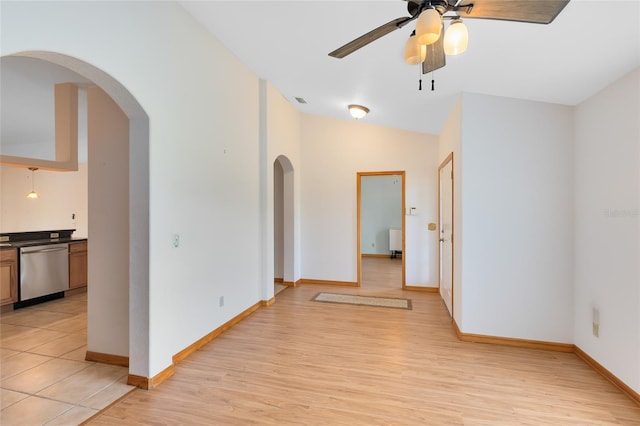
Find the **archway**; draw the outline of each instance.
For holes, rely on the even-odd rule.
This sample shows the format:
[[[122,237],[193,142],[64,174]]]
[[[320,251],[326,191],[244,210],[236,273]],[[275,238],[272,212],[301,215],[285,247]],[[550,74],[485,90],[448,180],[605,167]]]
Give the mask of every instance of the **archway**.
[[[130,375],[149,377],[149,192],[149,121],[148,116],[130,92],[120,83],[103,71],[81,60],[60,53],[41,51],[26,51],[13,54],[11,56],[35,58],[64,67],[91,81],[106,94],[105,98],[113,101],[128,120],[128,149],[119,157],[126,160],[128,180],[125,184],[125,193],[118,193],[119,198],[127,200],[127,209],[121,214],[128,227],[123,239],[116,241],[92,240],[89,252],[89,265],[106,261],[98,254],[116,250],[126,244],[128,255],[125,264],[107,265],[107,269],[111,266],[127,270],[118,294],[109,294],[106,298],[104,292],[115,291],[108,284],[109,276],[96,278],[88,286],[88,351],[105,355],[105,359],[127,360]],[[92,197],[101,198],[109,197],[104,185],[90,179],[88,190]],[[88,232],[91,237],[92,227],[101,226],[90,222]],[[92,212],[90,206],[88,216],[105,212]],[[116,317],[128,319],[118,322],[113,322]],[[97,309],[95,303],[99,303],[102,309]],[[102,332],[108,328],[111,333]],[[99,153],[96,161],[100,161]]]
[[[293,167],[289,159],[281,154],[274,162],[274,251],[274,283],[276,286],[274,294],[281,290],[281,286],[295,286],[294,249],[295,240],[294,235],[294,178]]]

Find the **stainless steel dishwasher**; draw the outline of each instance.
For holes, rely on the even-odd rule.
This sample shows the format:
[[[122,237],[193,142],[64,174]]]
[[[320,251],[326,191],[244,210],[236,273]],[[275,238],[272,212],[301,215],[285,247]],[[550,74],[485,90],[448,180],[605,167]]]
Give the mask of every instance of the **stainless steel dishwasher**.
[[[60,244],[52,244],[24,247],[20,249],[20,301],[23,301],[56,293],[69,289],[69,252],[67,243]]]

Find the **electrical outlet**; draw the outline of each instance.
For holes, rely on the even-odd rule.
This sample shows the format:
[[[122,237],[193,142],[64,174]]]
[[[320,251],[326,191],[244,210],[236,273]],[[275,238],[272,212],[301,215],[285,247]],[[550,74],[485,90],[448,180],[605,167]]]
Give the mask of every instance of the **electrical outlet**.
[[[592,330],[593,336],[598,337],[599,337],[599,324],[593,323],[592,326]]]
[[[592,332],[593,336],[598,337],[599,337],[599,309],[595,306],[592,311]]]
[[[224,306],[224,296],[220,296],[219,299],[219,306],[222,307]]]
[[[179,247],[180,241],[180,235],[178,234],[173,234],[173,238],[172,243],[174,248],[175,248]]]

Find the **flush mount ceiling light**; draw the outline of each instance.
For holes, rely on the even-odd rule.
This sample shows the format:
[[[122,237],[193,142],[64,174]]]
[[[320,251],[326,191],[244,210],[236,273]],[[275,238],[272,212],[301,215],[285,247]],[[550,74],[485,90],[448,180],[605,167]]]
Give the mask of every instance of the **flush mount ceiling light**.
[[[34,172],[39,169],[34,167],[28,167],[31,172],[31,182],[32,186],[31,191],[25,196],[29,199],[37,199],[39,198],[39,194],[34,190]]]
[[[494,0],[404,0],[407,4],[407,9],[410,16],[397,18],[355,39],[330,53],[330,57],[343,58],[383,36],[403,27],[412,21],[417,19],[415,32],[411,34],[405,45],[405,61],[412,65],[422,64],[422,75],[446,66],[446,55],[456,55],[465,52],[468,42],[468,32],[461,18],[471,18],[510,21],[538,24],[550,24],[570,0],[518,1]],[[443,37],[444,19],[451,21]],[[422,56],[422,48],[426,49],[426,54]],[[423,47],[417,47],[416,42]]]
[[[349,106],[348,104],[348,109],[352,117],[356,119],[360,119],[367,115],[369,111],[369,109],[368,108],[363,106],[354,104],[350,104]]]

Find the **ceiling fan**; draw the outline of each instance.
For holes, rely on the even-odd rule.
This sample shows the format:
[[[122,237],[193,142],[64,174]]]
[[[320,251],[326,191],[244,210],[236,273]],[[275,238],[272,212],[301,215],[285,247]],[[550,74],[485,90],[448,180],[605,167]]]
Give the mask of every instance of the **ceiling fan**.
[[[462,18],[490,19],[542,24],[550,24],[570,0],[402,0],[407,2],[407,9],[410,16],[397,18],[376,28],[333,51],[328,55],[337,58],[343,58],[383,36],[403,27],[417,18],[416,30],[411,35],[405,47],[405,61],[410,64],[422,64],[422,73],[425,74],[445,66],[446,62],[446,54],[461,54],[466,48],[466,28],[462,23]],[[449,33],[454,29],[463,31],[462,38],[450,37]],[[444,19],[451,19],[448,31],[443,36]],[[456,46],[450,43],[461,43]]]

